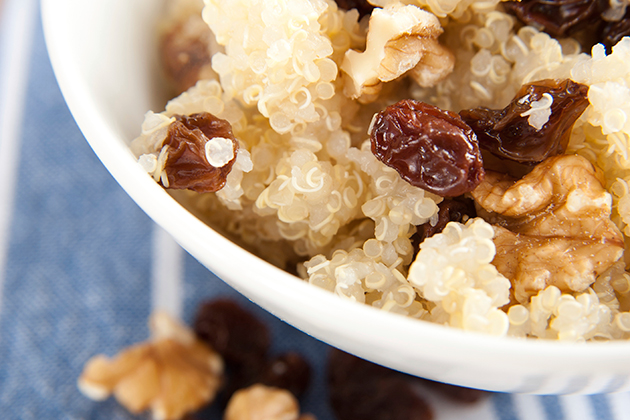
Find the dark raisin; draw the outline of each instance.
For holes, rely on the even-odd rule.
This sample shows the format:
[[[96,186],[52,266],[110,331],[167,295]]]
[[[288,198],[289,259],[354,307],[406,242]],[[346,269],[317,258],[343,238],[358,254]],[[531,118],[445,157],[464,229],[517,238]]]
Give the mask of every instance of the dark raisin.
[[[218,398],[219,405],[224,408],[226,407],[230,399],[234,393],[241,389],[243,389],[258,383],[264,368],[265,361],[261,360],[253,364],[251,361],[241,364],[227,364],[225,374],[226,382]]]
[[[226,299],[218,299],[205,302],[199,306],[193,325],[196,335],[202,340],[207,343],[224,358],[226,370],[226,383],[218,399],[221,406],[225,407],[235,391],[255,384],[264,372],[267,361],[267,355],[270,344],[270,335],[267,327],[254,316],[232,300]]]
[[[616,22],[605,22],[602,27],[600,37],[601,42],[608,48],[608,52],[615,45],[625,36],[630,36],[630,10],[628,10],[624,16],[620,21]]]
[[[361,382],[365,382],[371,380],[376,380],[398,373],[385,367],[370,362],[339,350],[333,349],[330,353],[328,361],[328,377],[329,385],[333,388],[344,387],[346,383]]]
[[[476,211],[473,199],[462,197],[444,199],[438,206],[438,220],[434,227],[428,222],[418,226],[415,234],[411,237],[412,243],[417,254],[420,244],[427,238],[441,232],[450,221],[460,222],[464,222],[470,218],[476,217]]]
[[[555,37],[563,37],[573,33],[591,23],[600,21],[600,8],[598,1],[588,0],[519,0],[517,1],[507,1],[502,3],[506,10],[515,16],[524,23],[541,29]]]
[[[206,342],[222,356],[227,364],[242,366],[260,371],[256,366],[263,366],[270,344],[270,337],[267,327],[254,316],[242,308],[235,302],[225,299],[219,299],[203,303],[198,310],[194,323],[194,331],[200,339]]]
[[[605,12],[610,9],[610,0],[518,0],[516,1],[507,1],[502,3],[507,12],[514,15],[525,24],[534,26],[546,32],[555,37],[571,36],[579,40],[586,50],[596,43],[603,43],[609,51],[621,38],[630,34],[630,12],[620,19],[616,18],[612,21],[610,16],[605,17]]]
[[[164,144],[169,146],[168,153],[164,169],[168,179],[168,188],[175,189],[188,189],[198,192],[216,192],[223,187],[235,161],[238,147],[238,143],[233,135],[231,125],[227,121],[216,117],[209,113],[205,112],[186,116],[175,116],[177,120],[170,125]],[[215,138],[232,142],[233,158],[221,166],[213,166],[208,160],[206,153],[206,143]]]
[[[285,389],[291,392],[297,398],[301,397],[304,393],[310,380],[311,373],[311,369],[307,361],[300,355],[294,352],[285,353],[270,360],[261,375],[259,382],[265,385]]]
[[[371,150],[376,157],[388,166],[394,168],[408,183],[441,196],[458,196],[473,190],[484,179],[484,171],[480,152],[475,134],[469,126],[456,114],[419,101],[403,100],[387,108],[376,115],[370,130]]]
[[[367,15],[370,15],[375,6],[370,5],[367,0],[335,0],[339,8],[345,10],[357,9],[361,18]]]
[[[331,354],[328,366],[329,389],[331,406],[339,420],[429,420],[433,418],[432,410],[423,398],[416,393],[412,383],[407,376],[395,371],[374,364],[340,351],[335,350]]]
[[[226,363],[226,383],[219,397],[219,403],[225,407],[233,394],[240,389],[259,383],[269,386],[288,390],[297,398],[301,397],[307,389],[311,375],[311,369],[308,363],[297,353],[290,352],[273,358],[269,360],[256,358],[243,363]]]
[[[491,394],[484,391],[437,382],[409,375],[380,366],[338,350],[333,350],[329,358],[328,375],[331,405],[340,420],[353,419],[361,420],[400,419],[432,419],[432,414],[430,409],[418,394],[417,384],[437,392],[454,401],[462,403],[474,403]]]
[[[424,379],[425,385],[429,388],[441,394],[454,401],[465,403],[476,403],[491,394],[486,391],[470,388],[462,387],[444,383]]]
[[[501,158],[523,163],[533,164],[538,163],[549,157],[564,153],[568,143],[572,126],[589,104],[587,99],[588,87],[568,79],[563,81],[551,80],[544,80],[523,86],[509,105],[501,111],[482,108],[460,111],[461,118],[476,132],[480,147]],[[531,125],[527,113],[531,108],[532,102],[541,100],[546,93],[554,100],[550,106],[551,112],[546,123],[539,128]]]
[[[429,420],[433,418],[432,410],[424,399],[415,392],[411,384],[402,377],[389,377],[376,381],[368,381],[364,383],[354,383],[353,386],[349,386],[331,397],[331,405],[336,415],[339,420]]]
[[[196,84],[203,68],[211,65],[211,56],[209,47],[212,36],[210,28],[198,17],[193,17],[174,27],[170,31],[163,35],[160,41],[160,52],[162,65],[167,77],[174,87],[178,94],[185,91]]]

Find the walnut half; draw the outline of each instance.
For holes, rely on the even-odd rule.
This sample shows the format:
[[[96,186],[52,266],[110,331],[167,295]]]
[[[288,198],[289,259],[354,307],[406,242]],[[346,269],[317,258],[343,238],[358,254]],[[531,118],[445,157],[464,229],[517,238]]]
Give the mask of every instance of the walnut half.
[[[111,359],[103,355],[97,355],[88,361],[78,381],[78,387],[88,397],[95,400],[104,400],[113,393],[117,400],[132,413],[139,413],[150,408],[154,419],[173,420],[182,418],[186,414],[196,410],[213,400],[222,381],[223,363],[219,355],[208,346],[197,339],[192,331],[177,322],[164,313],[158,312],[151,316],[150,324],[152,335],[150,340],[127,348]]]
[[[295,397],[288,391],[280,388],[270,387],[260,384],[255,384],[249,387],[239,390],[232,397],[228,403],[224,416],[224,420],[316,420],[314,416],[307,414],[299,415],[299,405]]]
[[[515,299],[522,303],[527,302],[531,296],[551,284],[566,292],[584,292],[598,276],[623,256],[623,236],[610,218],[612,202],[610,194],[604,189],[600,176],[591,163],[581,156],[573,155],[561,155],[546,159],[520,180],[516,180],[508,175],[487,171],[485,180],[472,192],[473,198],[488,213],[481,215],[496,227],[494,241],[497,251],[493,263],[501,273],[512,281]]]
[[[405,5],[397,3],[374,9],[370,17],[365,51],[361,52],[350,50],[346,52],[341,68],[345,73],[344,94],[363,103],[373,102],[377,98],[382,86],[381,82],[388,82],[396,79],[409,71],[409,75],[420,85],[424,87],[432,86],[452,72],[455,59],[451,51],[439,44],[437,39],[443,30],[436,16],[414,5]]]

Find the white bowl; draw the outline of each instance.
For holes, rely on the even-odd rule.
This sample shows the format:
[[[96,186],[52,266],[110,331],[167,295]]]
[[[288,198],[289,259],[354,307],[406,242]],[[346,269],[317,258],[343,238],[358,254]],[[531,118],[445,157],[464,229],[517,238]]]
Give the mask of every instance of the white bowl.
[[[68,105],[84,135],[102,162],[125,190],[147,214],[167,231],[194,257],[241,293],[273,314],[320,340],[372,361],[419,376],[454,384],[497,391],[550,394],[613,392],[630,389],[630,342],[616,342],[577,344],[494,337],[457,330],[388,313],[340,298],[297,279],[238,247],[201,222],[174,200],[141,169],[127,145],[137,135],[145,112],[150,109],[160,112],[164,103],[157,86],[155,22],[159,11],[156,0],[43,0],[42,5],[46,41],[57,78]]]

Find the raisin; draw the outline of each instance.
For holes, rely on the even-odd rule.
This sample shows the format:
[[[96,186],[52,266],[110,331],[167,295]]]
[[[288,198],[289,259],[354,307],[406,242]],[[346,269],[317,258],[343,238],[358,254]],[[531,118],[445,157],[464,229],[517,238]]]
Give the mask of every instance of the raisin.
[[[441,232],[450,221],[461,222],[465,222],[468,218],[472,218],[476,217],[476,211],[473,199],[462,197],[451,198],[453,199],[448,198],[443,200],[438,206],[438,221],[434,227],[428,222],[418,226],[416,233],[411,238],[412,243],[417,254],[420,244],[427,238]]]
[[[328,368],[329,389],[331,406],[339,420],[429,420],[433,418],[432,410],[423,398],[415,392],[413,384],[406,375],[366,361],[340,351],[334,350],[330,356]]]
[[[458,196],[473,190],[484,178],[483,164],[475,133],[458,115],[419,101],[403,100],[386,108],[375,116],[370,131],[372,153],[381,161],[398,172],[404,180],[415,186],[441,196]]]
[[[399,377],[390,377],[375,381],[370,381],[363,383],[354,383],[355,387],[349,387],[336,396],[332,397],[331,404],[333,409],[340,420],[429,420],[433,418],[431,409],[423,398],[416,394],[409,382]]]
[[[160,51],[162,66],[168,78],[174,86],[178,94],[187,90],[197,82],[203,68],[211,65],[210,42],[212,35],[210,28],[199,18],[200,22],[192,18],[185,22],[176,26],[162,37],[160,41]]]
[[[526,24],[542,29],[554,37],[563,37],[573,33],[591,23],[600,21],[600,6],[597,1],[589,0],[519,0],[517,1],[507,1],[502,3],[506,10],[513,15]]]
[[[226,364],[226,370],[225,374],[226,382],[218,398],[219,405],[224,409],[233,395],[237,391],[251,386],[257,383],[261,375],[264,368],[264,361],[259,361],[253,364],[251,361],[243,364]]]
[[[203,303],[198,310],[194,323],[194,330],[198,337],[207,343],[220,354],[228,365],[244,366],[253,370],[262,370],[256,366],[263,367],[270,344],[270,336],[266,326],[250,313],[243,309],[233,301],[225,299],[220,299]]]
[[[262,374],[258,382],[263,384],[269,386],[285,389],[289,391],[297,398],[301,397],[304,393],[310,380],[311,372],[310,366],[302,356],[294,352],[290,352],[285,354],[278,356],[269,361]]]
[[[571,36],[579,40],[586,50],[596,43],[603,43],[609,51],[621,38],[630,34],[630,13],[626,13],[619,21],[616,17],[612,22],[610,16],[605,17],[605,12],[611,8],[609,0],[518,0],[516,1],[507,1],[502,3],[507,12],[513,14],[524,23],[538,28],[555,37]]]
[[[300,398],[305,392],[310,381],[311,373],[310,365],[297,353],[290,352],[270,359],[251,359],[244,363],[226,363],[226,384],[219,397],[219,403],[225,407],[234,393],[239,390],[259,383],[267,386],[285,389],[292,393],[296,398]]]
[[[311,368],[304,358],[297,353],[289,352],[270,359],[267,358],[270,342],[270,336],[267,327],[250,313],[242,308],[234,301],[227,299],[218,299],[202,303],[198,309],[194,322],[194,331],[201,340],[207,343],[223,357],[226,365],[226,384],[220,395],[219,402],[224,408],[235,391],[259,383],[288,390],[298,398],[305,392],[311,377]]]
[[[375,6],[370,5],[367,0],[335,0],[339,8],[345,10],[357,9],[359,13],[360,18],[370,15]]]
[[[328,366],[328,378],[329,384],[333,389],[342,388],[346,384],[354,382],[366,382],[372,380],[378,380],[391,375],[396,372],[380,365],[375,364],[342,351],[333,349],[329,355]]]
[[[432,419],[431,409],[418,394],[417,384],[441,394],[454,401],[462,403],[474,403],[491,394],[485,391],[437,382],[409,375],[380,366],[338,350],[333,350],[329,357],[328,376],[331,405],[340,420],[353,419],[377,420],[384,419],[404,420],[411,419]]]
[[[204,302],[198,309],[193,325],[196,335],[203,341],[207,343],[223,357],[226,370],[226,383],[219,397],[219,404],[224,408],[233,394],[238,390],[254,384],[261,376],[267,362],[267,355],[270,345],[270,335],[267,327],[254,316],[232,300],[226,299],[216,299],[216,300]]]
[[[169,146],[164,169],[168,179],[168,188],[175,189],[188,189],[198,192],[216,192],[223,187],[235,161],[238,147],[238,143],[232,133],[231,125],[227,121],[216,117],[209,113],[205,112],[186,116],[175,116],[176,120],[169,127],[167,137],[163,144]],[[206,144],[211,141],[231,142],[232,152],[230,160],[214,166],[207,160],[209,159]]]
[[[441,394],[454,401],[465,403],[475,403],[487,397],[490,393],[482,390],[457,386],[453,385],[424,379],[425,385],[429,388]]]
[[[482,108],[460,111],[461,118],[476,132],[480,147],[499,157],[522,163],[535,164],[549,157],[565,153],[572,126],[589,104],[587,99],[588,87],[568,79],[563,81],[551,80],[544,80],[523,86],[509,105],[501,111]],[[541,100],[546,95],[552,99],[548,120],[539,128],[531,124],[528,113],[532,107],[532,102]]]
[[[625,36],[630,36],[630,10],[628,10],[624,16],[620,21],[616,22],[605,22],[601,29],[600,40],[608,49],[609,52],[614,45],[615,45]]]

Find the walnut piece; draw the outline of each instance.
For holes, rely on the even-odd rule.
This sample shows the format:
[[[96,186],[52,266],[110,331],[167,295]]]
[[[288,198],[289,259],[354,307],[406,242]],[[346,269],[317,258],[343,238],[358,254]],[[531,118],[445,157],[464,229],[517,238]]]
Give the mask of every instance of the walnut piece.
[[[447,77],[453,70],[455,62],[455,57],[451,51],[437,42],[437,39],[425,39],[423,43],[418,47],[422,47],[422,57],[416,66],[409,71],[409,75],[420,87],[432,87]]]
[[[522,303],[547,286],[553,285],[565,292],[583,292],[595,281],[596,277],[607,269],[623,255],[623,236],[610,218],[612,202],[610,194],[603,187],[601,177],[591,163],[581,156],[573,155],[561,155],[546,159],[518,181],[508,175],[487,171],[485,180],[472,192],[473,199],[488,213],[482,216],[496,227],[494,241],[497,252],[493,262],[499,272],[512,281],[515,299]]]
[[[158,312],[151,317],[150,323],[152,334],[151,340],[128,347],[111,360],[103,355],[97,355],[88,361],[78,381],[78,387],[88,397],[95,400],[104,400],[113,393],[117,400],[132,413],[139,413],[150,408],[155,419],[173,420],[182,418],[186,414],[199,409],[213,399],[222,382],[223,362],[219,355],[207,345],[198,340],[190,330],[177,322],[164,313]]]
[[[256,384],[246,388],[242,389],[236,392],[229,401],[224,414],[224,420],[316,420],[311,414],[299,415],[299,405],[296,399],[289,391],[278,388],[270,387],[260,384]]]
[[[447,49],[438,43],[437,39],[443,30],[436,16],[413,5],[404,5],[396,3],[382,8],[375,8],[370,17],[365,52],[350,50],[346,52],[341,68],[345,73],[345,82],[344,93],[349,97],[367,103],[375,101],[381,89],[381,83],[394,80],[408,72],[422,87],[429,87],[446,77],[454,68],[454,55]]]

